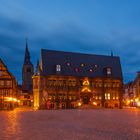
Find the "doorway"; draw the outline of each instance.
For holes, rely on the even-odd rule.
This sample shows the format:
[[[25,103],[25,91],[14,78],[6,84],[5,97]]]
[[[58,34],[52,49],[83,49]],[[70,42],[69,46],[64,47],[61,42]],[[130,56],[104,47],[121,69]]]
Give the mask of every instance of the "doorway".
[[[90,98],[91,97],[87,94],[84,94],[82,98],[83,102],[83,104],[89,104]]]

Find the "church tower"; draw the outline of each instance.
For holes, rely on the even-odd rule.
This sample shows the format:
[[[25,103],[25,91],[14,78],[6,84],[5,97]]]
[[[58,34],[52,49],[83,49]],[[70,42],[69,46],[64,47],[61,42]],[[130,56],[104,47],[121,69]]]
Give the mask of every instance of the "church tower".
[[[25,90],[26,90],[31,93],[32,91],[33,84],[32,79],[32,77],[34,73],[34,69],[33,65],[30,60],[30,52],[29,54],[27,39],[26,41],[26,47],[25,52],[24,63],[22,69],[22,89]]]

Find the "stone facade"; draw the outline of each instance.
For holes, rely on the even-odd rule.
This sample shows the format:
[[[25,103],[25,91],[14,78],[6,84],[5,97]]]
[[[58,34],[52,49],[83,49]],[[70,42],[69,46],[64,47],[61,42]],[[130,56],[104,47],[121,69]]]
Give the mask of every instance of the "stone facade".
[[[24,90],[25,92],[25,89],[28,93],[32,93],[32,85],[33,87],[32,77],[34,72],[34,68],[32,63],[31,63],[29,50],[28,49],[28,45],[26,41],[26,45],[25,54],[24,63],[22,69],[22,90]]]
[[[83,59],[84,63],[83,64],[79,63],[79,70],[76,66],[77,69],[74,68],[74,70],[72,74],[68,75],[64,75],[65,71],[61,70],[65,67],[70,67],[70,65],[74,64],[73,60],[67,57],[66,60],[70,62],[65,63],[64,60],[60,60],[59,56],[63,55],[63,53],[59,52],[51,51],[51,54],[49,51],[48,54],[43,57],[42,53],[40,64],[37,65],[36,71],[33,77],[33,82],[34,104],[34,108],[37,109],[52,109],[63,108],[61,109],[68,108],[77,108],[87,106],[91,108],[98,108],[102,107],[109,108],[121,108],[122,106],[123,86],[122,75],[113,75],[114,65],[107,65],[103,66],[103,69],[98,66],[105,62],[97,62],[96,66],[94,61],[94,68],[98,69],[98,73],[94,73],[94,69],[88,69],[87,73],[83,77],[82,69],[86,70],[86,65],[90,65],[89,63],[87,64],[85,63],[87,62],[85,57],[90,57],[90,55],[84,55],[83,53]],[[54,53],[54,56],[58,55],[58,60],[55,61],[58,63],[54,63],[54,58],[51,59],[53,60],[49,60],[49,54],[52,58]],[[118,73],[122,74],[121,73],[121,67],[118,62]],[[112,60],[113,56],[107,56],[108,61]],[[47,69],[52,69],[52,74],[47,74],[47,72],[51,72]],[[56,67],[52,67],[52,68],[47,65],[48,63]],[[78,58],[79,54],[77,54],[77,60],[78,62]],[[43,62],[45,58],[46,58],[46,62]],[[67,56],[72,54],[67,53]],[[46,71],[42,70],[46,68]],[[101,75],[99,72],[101,72],[102,71]],[[116,62],[116,66],[117,68],[117,64]]]

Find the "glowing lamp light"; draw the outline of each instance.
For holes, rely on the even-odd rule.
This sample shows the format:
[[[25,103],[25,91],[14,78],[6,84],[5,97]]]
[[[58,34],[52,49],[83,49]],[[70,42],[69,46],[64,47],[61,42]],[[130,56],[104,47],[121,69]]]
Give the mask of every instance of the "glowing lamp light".
[[[84,67],[84,64],[83,63],[79,66]]]
[[[95,102],[93,102],[93,105],[97,105],[97,103]]]
[[[140,107],[140,101],[138,101],[137,104],[138,107]]]
[[[138,98],[136,98],[135,101],[138,102]]]
[[[7,97],[8,101],[12,101],[12,97],[8,97],[8,99]]]
[[[12,101],[17,102],[17,99],[15,98],[12,99],[14,100]]]
[[[128,103],[130,103],[129,99],[127,102]]]
[[[17,100],[18,103],[20,103],[20,100]]]
[[[82,105],[81,102],[78,102],[78,106],[81,106]]]
[[[9,97],[5,97],[5,99],[4,97],[5,101],[12,102],[10,101],[15,102],[21,102],[15,98]]]
[[[131,102],[133,102],[133,99],[131,99]]]

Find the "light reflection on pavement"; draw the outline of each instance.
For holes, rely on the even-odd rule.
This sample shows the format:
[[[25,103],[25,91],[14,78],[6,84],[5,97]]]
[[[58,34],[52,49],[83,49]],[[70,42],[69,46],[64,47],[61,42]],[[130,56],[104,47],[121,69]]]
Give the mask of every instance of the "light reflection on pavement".
[[[13,111],[0,111],[0,140],[140,140],[140,109],[125,109],[121,110],[117,109],[118,110],[112,109],[113,110],[107,109],[91,110],[85,109],[87,110],[50,110],[34,111],[30,109],[17,109]]]

